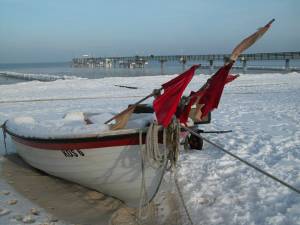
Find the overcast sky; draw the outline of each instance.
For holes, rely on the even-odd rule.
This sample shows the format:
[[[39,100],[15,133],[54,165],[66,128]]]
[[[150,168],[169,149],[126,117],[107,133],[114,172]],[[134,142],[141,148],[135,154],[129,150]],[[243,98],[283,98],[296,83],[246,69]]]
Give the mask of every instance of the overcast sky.
[[[242,39],[273,18],[277,19],[271,29],[255,46],[247,51],[252,52],[300,51],[300,0],[178,0],[86,0],[82,1],[68,0],[0,0],[0,63],[33,62],[50,62],[69,61],[73,58],[85,54],[91,54],[95,56],[123,56],[142,55],[199,54],[230,53],[234,46]]]

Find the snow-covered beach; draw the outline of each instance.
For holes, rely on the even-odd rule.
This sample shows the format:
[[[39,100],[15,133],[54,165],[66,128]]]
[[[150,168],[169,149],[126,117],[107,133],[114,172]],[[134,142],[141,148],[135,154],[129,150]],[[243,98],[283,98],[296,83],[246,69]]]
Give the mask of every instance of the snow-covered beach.
[[[242,74],[237,80],[226,86],[219,108],[213,112],[211,124],[202,126],[202,129],[213,130],[232,129],[233,133],[204,135],[228,150],[253,163],[299,189],[300,181],[300,74],[296,73],[281,74],[276,72],[267,74]],[[209,144],[205,144],[205,151],[196,151],[182,152],[179,162],[178,177],[185,201],[194,224],[300,224],[300,196],[221,152]],[[111,113],[120,111],[129,104],[145,96],[173,76],[149,76],[145,77],[131,77],[107,78],[92,80],[87,79],[59,80],[51,82],[42,82],[36,81],[0,86],[0,124],[8,119],[20,116],[29,116],[41,119],[45,118],[52,119],[63,117],[66,113],[77,111],[88,112]],[[97,224],[97,210],[105,214],[122,208],[118,203],[103,196],[92,196],[88,190],[61,181],[43,174],[43,178],[37,181],[49,184],[52,201],[55,196],[55,188],[66,197],[59,200],[65,202],[79,200],[78,209],[69,213],[61,213],[59,209],[46,208],[47,204],[47,188],[39,186],[31,194],[26,194],[20,181],[29,174],[33,182],[37,171],[33,172],[19,161],[13,164],[9,157],[1,156],[0,203],[0,224],[22,224],[24,219],[17,215],[25,216],[29,213],[35,220],[32,224],[52,223],[59,224],[76,224],[76,217],[79,224]],[[197,90],[206,80],[208,76],[199,74],[195,76],[188,88],[186,94],[191,90]],[[74,196],[63,191],[67,186],[74,189]],[[85,221],[79,218],[87,218],[88,210],[95,210],[90,214],[93,220]],[[9,139],[7,139],[7,149],[10,154],[14,151]],[[4,155],[5,151],[2,135],[1,139],[0,152]],[[122,85],[138,87],[138,89],[130,89],[119,87],[114,85]],[[29,211],[33,208],[37,209],[40,213],[35,215]],[[99,220],[109,221],[110,217],[102,218],[99,212]],[[17,174],[24,174],[19,179],[15,179]],[[43,194],[45,199],[35,199]],[[189,224],[184,218],[182,224]],[[72,214],[82,212],[82,216]],[[14,199],[18,200],[15,204],[11,204]],[[54,186],[49,183],[58,182]],[[38,191],[42,194],[34,196]]]

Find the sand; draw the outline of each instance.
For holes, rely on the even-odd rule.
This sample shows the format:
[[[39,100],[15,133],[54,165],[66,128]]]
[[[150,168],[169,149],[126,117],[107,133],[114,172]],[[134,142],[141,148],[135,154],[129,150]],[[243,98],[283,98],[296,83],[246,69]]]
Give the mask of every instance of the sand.
[[[179,200],[173,189],[169,187],[168,181],[164,181],[161,190],[152,203],[146,208],[142,210],[144,216],[139,218],[137,209],[127,207],[121,201],[77,184],[66,181],[56,177],[50,176],[40,171],[33,168],[27,164],[16,154],[11,154],[2,158],[1,181],[0,185],[1,197],[0,209],[4,215],[0,216],[0,224],[7,224],[7,220],[11,224],[27,223],[34,224],[66,224],[97,225],[108,224],[112,225],[139,224],[183,224],[181,218],[182,210],[180,207]],[[9,210],[9,212],[3,211],[4,210]]]

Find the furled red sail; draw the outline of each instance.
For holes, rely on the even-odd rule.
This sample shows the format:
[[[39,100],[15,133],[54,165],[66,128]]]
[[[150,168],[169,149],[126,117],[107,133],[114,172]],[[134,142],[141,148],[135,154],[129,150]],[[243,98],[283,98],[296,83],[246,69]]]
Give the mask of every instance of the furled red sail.
[[[191,67],[191,68],[175,78],[162,85],[164,92],[164,93],[156,98],[153,103],[153,107],[156,114],[157,119],[158,123],[166,127],[168,126],[175,112],[180,101],[182,95],[186,87],[189,83],[194,75],[195,71],[199,66],[200,65],[195,65]]]
[[[188,119],[191,109],[193,105],[197,104],[197,108],[195,109],[199,112],[196,112],[196,115],[199,115],[200,118],[196,118],[199,120],[205,116],[206,115],[202,115],[201,109],[205,106],[198,101],[204,96],[204,95],[208,89],[208,87],[212,85],[212,79],[216,76],[215,74],[212,78],[208,79],[208,81],[203,86],[203,87],[196,92],[191,92],[188,98],[189,98],[188,104],[185,106],[183,111],[179,116],[180,122],[182,123],[186,123]],[[228,74],[227,78],[226,76],[225,84],[227,84],[236,79],[239,75],[234,75]],[[218,73],[219,72],[215,73],[218,74]]]
[[[229,63],[229,64],[225,65],[218,70],[216,74],[209,79],[208,83],[208,87],[206,88],[204,93],[202,97],[200,98],[199,103],[204,105],[201,109],[202,115],[201,113],[201,118],[205,117],[205,116],[215,108],[217,108],[225,85],[226,83],[227,77],[231,68],[233,64],[233,62]]]

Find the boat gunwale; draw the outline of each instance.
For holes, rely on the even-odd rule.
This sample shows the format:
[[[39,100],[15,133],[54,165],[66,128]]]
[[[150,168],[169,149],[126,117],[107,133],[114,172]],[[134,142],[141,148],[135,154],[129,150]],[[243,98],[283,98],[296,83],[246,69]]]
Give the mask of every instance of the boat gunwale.
[[[146,127],[144,128],[126,129],[111,131],[106,131],[99,134],[90,134],[78,136],[54,137],[47,138],[37,137],[27,137],[22,135],[16,134],[17,133],[10,131],[7,127],[5,123],[2,128],[4,132],[18,139],[20,139],[29,142],[45,144],[64,144],[73,143],[75,144],[93,142],[114,141],[120,139],[125,139],[135,137],[141,132],[142,132],[142,136],[143,142],[144,143],[146,135],[148,128]],[[159,136],[161,136],[163,131],[163,127],[159,125]]]
[[[143,136],[145,135],[147,131],[147,127],[143,128],[127,129],[118,130],[114,131],[107,131],[100,133],[88,134],[73,136],[50,137],[49,138],[41,137],[32,137],[28,136],[20,135],[8,129],[6,125],[4,124],[3,128],[4,132],[8,134],[17,138],[24,139],[28,141],[47,143],[52,142],[60,143],[71,142],[75,143],[84,142],[107,140],[107,139],[111,140],[133,136],[134,136],[140,133],[140,131],[142,132]]]

